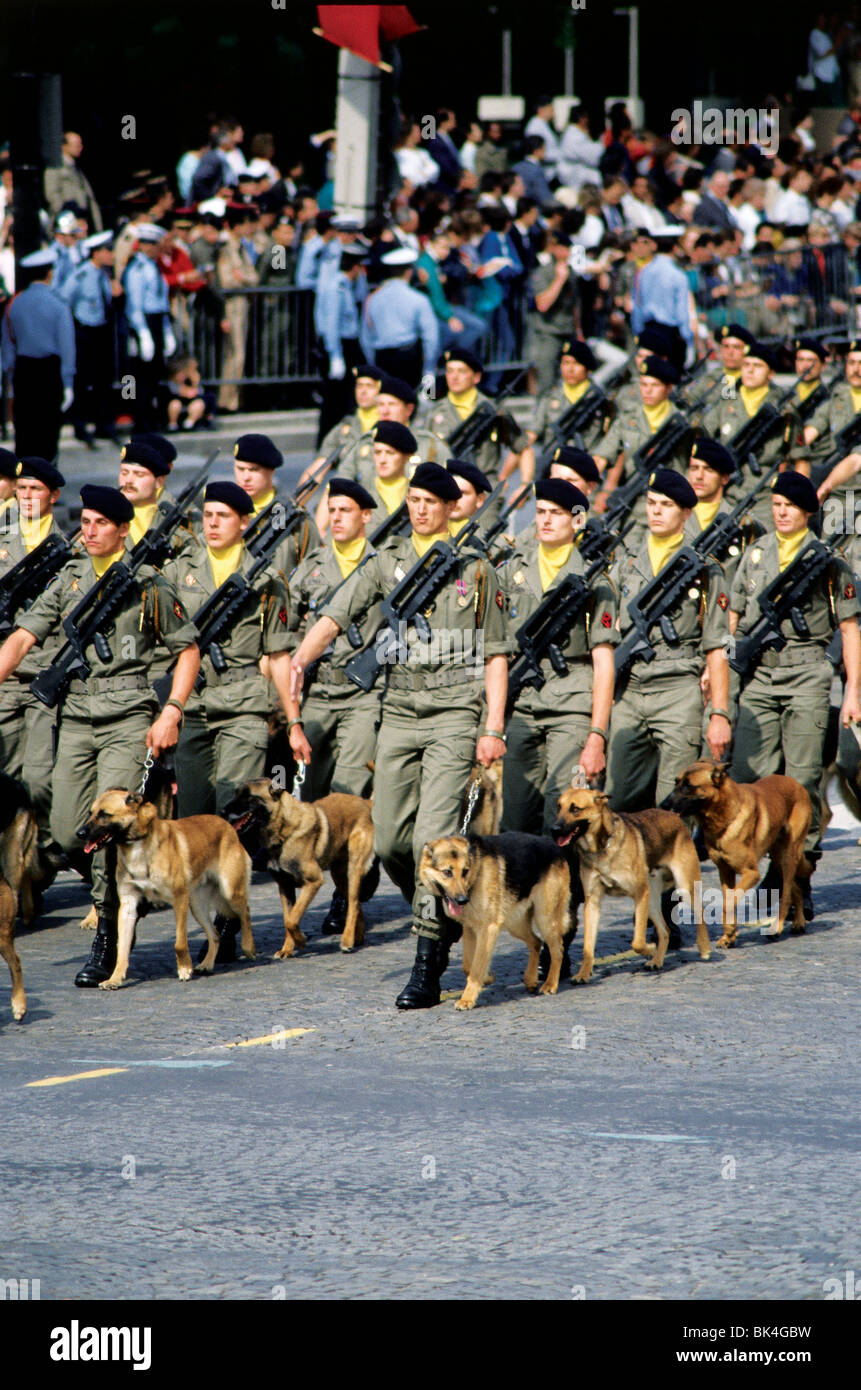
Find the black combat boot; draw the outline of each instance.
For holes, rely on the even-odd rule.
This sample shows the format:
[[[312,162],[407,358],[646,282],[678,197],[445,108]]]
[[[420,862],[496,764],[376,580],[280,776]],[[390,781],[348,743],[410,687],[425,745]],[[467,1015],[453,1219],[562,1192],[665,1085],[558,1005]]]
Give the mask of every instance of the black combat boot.
[[[321,926],[322,936],[340,935],[344,930],[346,925],[347,905],[347,898],[334,891],[327,914]]]
[[[89,958],[74,980],[75,985],[82,988],[95,987],[109,978],[115,968],[117,960],[117,922],[115,917],[100,915]]]
[[[571,978],[571,965],[569,955],[569,950],[576,934],[576,926],[563,935],[563,953],[560,971],[560,982]],[[547,945],[543,944],[540,951],[538,977],[539,983],[544,983],[548,975],[550,964],[550,954]]]
[[[681,932],[679,922],[673,917],[674,909],[677,914],[681,905],[674,898],[675,889],[664,891],[661,896],[661,911],[669,932],[668,950],[680,950],[682,946]]]
[[[439,985],[444,948],[441,943],[428,937],[420,936],[417,941],[416,956],[409,981],[396,1000],[396,1007],[401,1010],[410,1010],[434,1007],[440,1003],[440,989]]]
[[[224,964],[233,963],[237,960],[236,945],[236,939],[241,927],[241,922],[239,918],[231,918],[221,915],[216,915],[213,924],[218,935],[219,943],[215,960],[215,964]],[[208,938],[201,947],[197,955],[197,964],[203,961],[209,948]]]

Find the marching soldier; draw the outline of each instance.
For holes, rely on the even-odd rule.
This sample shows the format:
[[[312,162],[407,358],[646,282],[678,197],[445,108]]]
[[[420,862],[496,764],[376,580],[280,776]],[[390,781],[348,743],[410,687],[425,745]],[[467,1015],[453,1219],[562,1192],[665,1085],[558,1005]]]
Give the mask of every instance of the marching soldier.
[[[283,464],[283,455],[270,438],[262,434],[252,433],[239,437],[234,446],[234,481],[251,498],[254,517],[278,498],[273,475]],[[304,514],[299,526],[281,541],[272,555],[272,564],[286,582],[300,560],[319,543],[319,537],[314,521]]]
[[[753,334],[742,325],[735,323],[721,325],[716,334],[720,363],[721,399],[733,399],[741,384],[741,367],[748,349],[755,341]]]
[[[693,541],[708,528],[717,517],[728,513],[729,508],[724,501],[724,494],[735,474],[735,463],[731,454],[717,441],[704,437],[699,437],[692,443],[687,471],[687,479],[697,498],[691,516],[686,523],[684,529],[686,540]]]
[[[526,686],[518,695],[510,718],[503,788],[504,825],[506,829],[548,834],[556,817],[558,796],[571,782],[572,769],[579,765],[590,780],[604,771],[614,684],[613,646],[619,641],[616,594],[606,573],[594,582],[592,601],[560,648],[568,669],[564,675],[556,672],[547,658],[540,664],[547,683],[539,690]],[[589,508],[585,494],[567,480],[551,478],[535,483],[537,541],[517,548],[499,575],[505,592],[510,630],[515,631],[568,574],[585,575],[585,568],[574,541]]]
[[[538,397],[532,420],[525,434],[534,458],[536,446],[541,451],[557,447],[551,427],[574,405],[584,397],[593,385],[590,374],[598,365],[593,353],[586,342],[574,339],[562,342],[559,363],[559,380],[548,390]],[[599,411],[578,441],[572,436],[563,442],[567,445],[579,447],[590,453],[596,451],[609,425],[613,408],[608,402],[604,411]]]
[[[377,399],[384,374],[379,368],[366,363],[353,367],[352,372],[355,382],[354,386],[356,411],[348,415],[325,434],[319,446],[315,459],[300,476],[300,484],[340,446],[342,460],[350,448],[361,438],[370,433],[378,418]]]
[[[371,496],[375,504],[389,515],[397,511],[406,498],[409,479],[419,461],[417,439],[405,425],[389,420],[382,420],[374,427],[370,459],[359,458],[356,479]]]
[[[460,492],[460,498],[453,508],[449,522],[449,532],[453,537],[457,536],[467,522],[482,508],[492,488],[490,481],[475,465],[467,461],[455,459],[447,459],[446,470],[454,477]]]
[[[0,761],[5,772],[24,781],[30,794],[42,838],[47,840],[51,806],[51,778],[55,714],[33,696],[29,689],[30,682],[51,657],[60,644],[61,636],[55,635],[44,642],[42,648],[25,656],[13,674],[0,687]],[[60,532],[53,513],[65,481],[55,466],[42,459],[29,457],[20,461],[17,482],[18,513],[16,526],[0,535],[0,576],[5,575],[50,535]]]
[[[603,477],[602,489],[596,494],[593,503],[594,510],[599,514],[605,510],[610,494],[629,477],[633,459],[639,449],[653,438],[663,426],[677,418],[685,418],[670,400],[673,387],[679,383],[679,371],[670,360],[651,354],[639,366],[639,400],[632,408],[619,411],[604,438],[599,452],[594,455],[596,464]],[[640,544],[644,536],[646,521],[643,497],[637,499],[631,514],[638,524],[625,541],[629,549]],[[665,462],[666,468],[681,469],[687,465],[688,451],[683,439]]]
[[[493,406],[493,400],[481,392],[480,385],[483,369],[480,360],[470,350],[453,348],[445,354],[445,374],[447,394],[433,405],[429,419],[430,427],[434,434],[446,439],[450,446],[452,433],[482,404]],[[525,453],[528,441],[524,433],[520,432],[514,437],[503,459],[503,450],[507,441],[503,441],[501,427],[497,424],[490,431],[470,458],[494,484],[501,479],[507,479],[519,465],[523,485],[532,481],[530,462],[534,467],[534,461]]]
[[[36,456],[53,461],[57,456],[62,415],[72,404],[76,357],[73,319],[69,308],[50,289],[56,252],[49,248],[22,258],[21,267],[32,272],[30,285],[13,299],[2,320],[2,364],[8,383],[7,394],[11,397],[17,457]]]
[[[643,365],[651,355],[673,363],[678,368],[679,339],[670,326],[652,320],[646,323],[636,339],[637,344],[631,377],[618,387],[614,395],[615,416],[637,408],[641,401],[639,383]]]
[[[703,421],[704,431],[735,453],[734,440],[742,428],[755,418],[764,405],[777,405],[781,393],[772,384],[774,361],[772,350],[755,341],[748,346],[741,365],[741,384],[733,397],[722,399],[706,412]],[[781,412],[766,440],[755,452],[759,473],[755,472],[749,457],[739,459],[739,470],[726,496],[732,505],[753,488],[762,472],[767,471],[778,458],[785,462],[801,439],[801,424],[797,413],[791,405],[783,404]],[[753,514],[758,521],[768,525],[770,508],[769,496],[766,489],[753,506]],[[809,464],[798,459],[795,465],[800,472],[809,469]]]
[[[175,745],[185,706],[201,666],[194,631],[173,588],[156,570],[144,566],[135,575],[132,594],[107,631],[112,656],[107,664],[92,659],[93,676],[73,679],[61,710],[54,773],[55,794],[51,806],[51,833],[74,866],[87,878],[89,869],[76,831],[87,819],[93,799],[110,787],[139,788],[147,747],[155,757]],[[7,681],[34,646],[61,631],[62,622],[97,580],[126,555],[125,543],[133,513],[132,503],[116,489],[86,484],[81,490],[81,531],[86,554],[72,559],[30,609],[17,617],[17,626],[0,649],[0,683]],[[98,913],[98,926],[90,957],[74,982],[81,987],[94,987],[107,979],[116,964],[118,899],[113,875],[107,871],[105,851],[96,848],[92,856],[92,897]],[[160,642],[178,659],[169,698],[159,715],[150,685],[149,664]]]
[[[118,488],[132,503],[134,512],[129,528],[129,541],[132,546],[138,543],[153,525],[157,525],[171,507],[164,497],[164,480],[170,472],[170,466],[166,461],[163,453],[150,445],[140,442],[140,438],[134,438],[121,449]],[[190,527],[180,527],[174,537],[173,550],[177,550],[192,537]]]
[[[811,458],[814,465],[834,449],[836,438],[840,431],[853,422],[861,410],[861,339],[850,341],[845,360],[845,379],[835,386],[828,399],[815,411],[811,420],[804,428],[804,442],[811,447]],[[844,502],[847,489],[861,467],[861,441],[859,447],[853,449],[833,467],[818,486],[818,500],[822,502],[833,496],[839,502]],[[854,512],[849,525],[844,518],[844,530],[854,530]]]
[[[629,676],[617,684],[608,761],[608,793],[613,810],[633,810],[660,804],[673,788],[676,776],[699,756],[703,706],[700,685],[704,653],[713,703],[707,737],[712,756],[720,761],[729,745],[731,735],[728,708],[728,664],[725,651],[728,590],[719,566],[707,560],[701,577],[670,615],[679,640],[670,644],[657,624],[649,634],[656,650],[653,661],[636,661]],[[632,628],[627,605],[659,572],[685,541],[684,529],[697,503],[697,495],[684,477],[669,469],[657,469],[650,479],[646,502],[648,535],[636,550],[619,553],[609,575],[620,597],[620,632],[623,640]]]
[[[547,475],[549,479],[565,480],[583,493],[589,505],[601,482],[601,475],[594,458],[582,449],[560,446],[554,450]],[[532,522],[515,534],[499,538],[503,544],[523,551],[526,547],[535,545],[537,541],[536,523]],[[582,526],[575,533],[574,544],[579,547],[584,534]]]
[[[502,610],[503,600],[494,569],[479,554],[466,549],[453,576],[431,604],[427,615],[433,630],[445,632],[445,643],[419,641],[412,626],[406,632],[410,661],[388,667],[376,756],[374,811],[376,848],[389,875],[412,906],[414,931],[419,936],[411,979],[396,1001],[400,1009],[427,1008],[439,1003],[439,980],[447,962],[449,936],[439,900],[422,887],[415,874],[423,845],[430,839],[456,830],[462,797],[475,759],[487,766],[505,754],[504,721],[507,680],[507,644]],[[455,479],[441,466],[423,462],[412,477],[407,499],[413,530],[411,536],[393,538],[337,592],[303,640],[293,660],[293,694],[298,697],[304,671],[351,622],[358,621],[405,576],[437,540],[447,540],[452,510],[460,495]],[[487,703],[482,720],[482,693]]]
[[[841,631],[846,680],[841,719],[844,728],[861,719],[861,635],[858,627],[859,607],[853,574],[843,558],[837,555],[812,592],[797,603],[808,629],[803,635],[788,618],[781,625],[786,644],[781,651],[765,650],[739,698],[731,776],[745,783],[784,769],[808,790],[813,812],[804,853],[814,869],[821,855],[822,807],[820,788],[833,670],[824,653],[836,627]],[[762,615],[757,599],[767,585],[792,564],[806,546],[816,542],[808,524],[818,508],[815,489],[807,477],[789,469],[776,477],[771,494],[773,530],[744,553],[731,587],[729,633],[744,635]],[[806,920],[814,917],[809,883],[802,881]]]

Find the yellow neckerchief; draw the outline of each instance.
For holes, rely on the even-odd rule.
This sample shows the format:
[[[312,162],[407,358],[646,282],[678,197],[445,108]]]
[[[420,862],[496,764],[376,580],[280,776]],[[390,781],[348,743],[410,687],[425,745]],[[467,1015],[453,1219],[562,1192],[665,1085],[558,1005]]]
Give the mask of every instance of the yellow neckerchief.
[[[721,504],[721,498],[713,502],[702,501],[695,504],[694,511],[701,531],[705,531],[714,519]]]
[[[666,399],[657,406],[650,407],[643,404],[643,409],[649,424],[650,429],[653,434],[661,427],[671,412],[672,406],[670,400]]]
[[[0,501],[0,517],[5,512],[13,507],[18,502],[14,494],[8,498]]]
[[[582,398],[591,386],[591,382],[588,377],[580,383],[572,386],[564,382],[562,383],[564,395],[569,403],[574,404]]]
[[[232,545],[215,550],[207,544],[206,549],[211,572],[216,587],[220,587],[238,568],[241,562],[244,542],[240,539]]]
[[[816,390],[817,390],[820,384],[820,380],[808,380],[810,381],[798,382],[797,391],[799,397],[802,402]]]
[[[449,533],[452,537],[456,537],[471,518],[466,517],[460,519],[450,520],[448,527]]]
[[[741,370],[740,369],[724,369],[724,376],[734,383],[738,382],[741,376]]]
[[[398,509],[405,499],[408,485],[408,480],[405,475],[394,479],[383,479],[378,476],[375,480],[375,486],[386,509],[390,515]]]
[[[378,421],[378,409],[376,405],[367,408],[357,407],[357,414],[363,434],[370,432]]]
[[[134,515],[130,523],[129,534],[132,546],[138,543],[152,524],[157,511],[157,503],[134,506]]]
[[[110,555],[102,556],[91,556],[90,558],[97,578],[101,579],[112,565],[117,562],[123,560],[127,552],[124,547],[117,552]]]
[[[639,257],[635,258],[635,264],[639,270],[641,270],[650,263],[653,258],[650,256],[645,257]]]
[[[423,557],[432,546],[438,541],[448,541],[450,532],[446,531],[427,536],[418,535],[414,530],[411,534],[411,538],[412,544],[419,558]]]
[[[800,530],[787,536],[783,536],[776,532],[778,549],[779,569],[781,573],[793,562],[804,540],[808,534],[808,529],[806,523]]]
[[[542,591],[546,591],[555,581],[559,573],[567,562],[574,547],[573,541],[555,546],[549,546],[539,540],[538,549],[538,565]]]
[[[275,499],[276,493],[275,488],[273,487],[260,497],[252,499],[253,511],[255,517],[270,504]]]
[[[19,519],[19,527],[22,541],[28,553],[35,549],[47,536],[52,524],[52,514],[50,510],[36,520],[26,518],[22,513]]]
[[[363,534],[350,541],[340,542],[333,539],[333,550],[342,578],[346,579],[354,570],[362,558],[366,545],[366,540]]]
[[[673,536],[659,537],[654,535],[650,532],[648,536],[648,555],[653,575],[656,576],[669,558],[684,543],[684,535],[681,531]]]
[[[757,413],[768,393],[769,387],[768,384],[754,390],[741,385],[739,389],[739,394],[747,414],[751,418]]]
[[[861,388],[858,389],[850,387],[850,392],[854,413],[861,411]]]
[[[465,420],[475,408],[477,402],[478,388],[474,386],[465,392],[461,393],[448,392],[448,398],[457,411],[461,420]]]

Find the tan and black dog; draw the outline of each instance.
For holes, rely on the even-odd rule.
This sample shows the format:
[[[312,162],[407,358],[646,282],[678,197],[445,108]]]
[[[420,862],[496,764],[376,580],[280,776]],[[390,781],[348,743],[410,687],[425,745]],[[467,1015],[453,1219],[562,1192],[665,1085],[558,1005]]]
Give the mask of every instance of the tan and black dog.
[[[12,979],[12,1012],[16,1020],[22,1019],[27,1009],[20,960],[14,945],[16,916],[19,910],[24,923],[29,926],[39,914],[42,891],[51,884],[59,866],[49,851],[40,849],[38,842],[38,829],[29,794],[23,783],[5,773],[0,773],[0,954],[8,965]]]
[[[775,869],[783,877],[777,923],[766,935],[781,935],[791,901],[794,912],[793,933],[805,931],[802,892],[797,877],[808,878],[812,869],[803,852],[811,815],[810,796],[801,784],[789,776],[773,775],[748,784],[735,783],[727,776],[726,765],[700,759],[682,772],[664,804],[680,814],[694,816],[702,828],[708,856],[717,867],[724,893],[724,933],[716,945],[723,947],[734,947],[737,937],[737,896],[753,889],[760,879],[759,860],[768,853]]]
[[[134,931],[141,905],[173,906],[176,918],[175,948],[179,980],[188,981],[194,973],[188,948],[187,925],[189,909],[207,934],[208,951],[196,970],[201,973],[212,973],[219,941],[210,917],[216,913],[240,920],[242,953],[253,959],[255,952],[248,901],[251,865],[234,829],[220,816],[199,815],[173,820],[160,820],[154,804],[143,802],[141,796],[116,787],[101,794],[92,804],[90,820],[77,832],[88,852],[113,843],[117,853],[116,877],[119,902],[117,964],[111,976],[98,987],[110,990],[121,987],[127,972]]]
[[[445,913],[463,929],[463,966],[468,982],[455,1008],[472,1009],[486,980],[496,940],[502,928],[527,943],[530,952],[523,983],[530,992],[537,990],[540,948],[546,942],[551,957],[547,978],[539,990],[543,994],[557,993],[563,952],[563,938],[569,929],[570,872],[566,860],[550,839],[514,832],[497,835],[448,836],[428,842],[423,849],[419,865],[419,877],[424,886],[442,900]]]
[[[474,796],[472,812],[467,831],[474,835],[494,835],[498,833],[502,817],[503,803],[502,797],[503,771],[501,759],[487,767],[476,762],[471,773],[462,802],[460,820],[461,825],[468,810],[470,798]],[[477,785],[477,792],[472,791]]]
[[[363,880],[374,867],[374,837],[370,800],[338,792],[309,803],[299,801],[265,777],[246,783],[225,810],[225,815],[247,843],[256,842],[267,852],[269,869],[278,885],[285,928],[284,943],[275,958],[286,959],[307,943],[299,924],[323,882],[324,870],[330,870],[336,891],[347,900],[346,920],[340,943],[341,950],[348,953],[363,943],[365,922],[360,903],[371,895],[363,891]]]
[[[701,894],[694,888],[701,880],[698,857],[690,833],[679,816],[663,809],[618,814],[610,810],[607,795],[593,790],[569,788],[559,797],[557,819],[551,832],[560,848],[573,844],[578,856],[585,900],[582,965],[573,983],[587,983],[592,973],[601,902],[604,894],[632,897],[636,906],[632,949],[640,955],[653,956],[646,968],[661,969],[670,936],[661,908],[661,892],[674,884],[692,907],[697,929],[697,946],[704,961],[710,957],[710,943],[703,919]],[[645,941],[650,918],[658,934],[657,947]]]

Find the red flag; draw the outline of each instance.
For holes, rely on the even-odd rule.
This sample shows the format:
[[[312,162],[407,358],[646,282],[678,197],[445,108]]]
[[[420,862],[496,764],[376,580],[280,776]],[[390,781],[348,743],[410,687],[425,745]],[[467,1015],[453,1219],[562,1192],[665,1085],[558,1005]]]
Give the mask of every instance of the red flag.
[[[391,42],[423,28],[416,24],[405,5],[364,5],[318,5],[319,28],[313,31],[338,46],[346,49],[373,65],[387,67],[380,62],[379,37]]]

